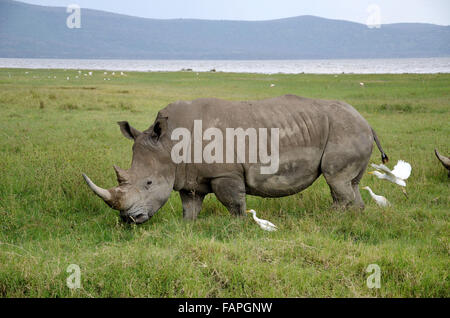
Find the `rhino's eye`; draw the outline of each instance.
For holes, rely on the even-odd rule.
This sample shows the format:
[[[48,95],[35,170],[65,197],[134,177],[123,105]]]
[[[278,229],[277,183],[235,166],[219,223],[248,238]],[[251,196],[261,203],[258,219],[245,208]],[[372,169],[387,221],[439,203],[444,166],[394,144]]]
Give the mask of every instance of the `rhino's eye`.
[[[147,183],[147,186],[150,186],[152,183],[152,181],[147,181],[146,185]]]

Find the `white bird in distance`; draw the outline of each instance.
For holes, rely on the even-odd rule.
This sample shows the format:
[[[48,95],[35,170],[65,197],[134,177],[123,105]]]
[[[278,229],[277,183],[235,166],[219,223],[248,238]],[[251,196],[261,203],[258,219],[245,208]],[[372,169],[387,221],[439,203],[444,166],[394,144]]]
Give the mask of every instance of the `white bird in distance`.
[[[387,167],[383,164],[378,165],[372,163],[371,166],[376,169],[385,172],[375,171],[369,172],[369,174],[374,174],[377,178],[386,180],[398,185],[402,187],[402,190],[407,198],[407,194],[405,189],[406,185],[405,179],[408,179],[411,173],[412,169],[411,165],[403,160],[399,160],[392,171]]]
[[[279,228],[272,223],[266,220],[261,219],[256,216],[256,211],[252,209],[245,211],[248,213],[252,213],[253,217],[253,218],[258,225],[264,230],[269,231],[275,231]]]
[[[385,207],[387,207],[391,205],[389,201],[383,196],[375,194],[371,189],[370,187],[366,186],[362,188],[366,190],[370,193],[371,196],[378,206]]]

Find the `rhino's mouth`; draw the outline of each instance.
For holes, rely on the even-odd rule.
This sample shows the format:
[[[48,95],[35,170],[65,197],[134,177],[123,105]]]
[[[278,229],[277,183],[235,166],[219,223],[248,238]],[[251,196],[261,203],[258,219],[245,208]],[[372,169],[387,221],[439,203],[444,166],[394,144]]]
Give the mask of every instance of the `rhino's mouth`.
[[[149,220],[150,219],[149,215],[146,213],[136,213],[138,214],[130,215],[125,215],[121,214],[120,216],[123,222],[128,223],[141,224]]]
[[[130,216],[133,220],[134,218],[134,223],[139,224],[146,222],[149,218],[148,214],[146,213],[141,213],[139,214],[134,217]]]

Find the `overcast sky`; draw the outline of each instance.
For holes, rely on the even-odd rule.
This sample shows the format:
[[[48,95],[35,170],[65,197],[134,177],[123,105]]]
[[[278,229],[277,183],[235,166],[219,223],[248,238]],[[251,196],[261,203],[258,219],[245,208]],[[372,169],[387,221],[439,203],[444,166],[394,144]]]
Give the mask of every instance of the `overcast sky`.
[[[450,25],[450,0],[319,0],[184,0],[42,0],[21,0],[25,2],[35,4],[57,6],[66,6],[70,4],[78,4],[82,8],[89,8],[143,17],[164,19],[173,18],[188,18],[234,20],[265,20],[304,15],[313,15],[328,18],[346,20],[362,23],[366,23],[369,14],[367,10],[370,4],[377,4],[381,11],[381,23],[414,22],[421,22],[445,25]]]

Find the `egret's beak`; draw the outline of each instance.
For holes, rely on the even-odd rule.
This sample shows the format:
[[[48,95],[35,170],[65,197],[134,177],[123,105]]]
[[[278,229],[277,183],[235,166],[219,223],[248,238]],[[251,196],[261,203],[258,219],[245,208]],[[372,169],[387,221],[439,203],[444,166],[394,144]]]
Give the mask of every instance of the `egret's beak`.
[[[250,210],[246,210],[246,213],[250,213]]]
[[[372,171],[367,173],[370,174],[371,174],[371,175],[375,173]]]

